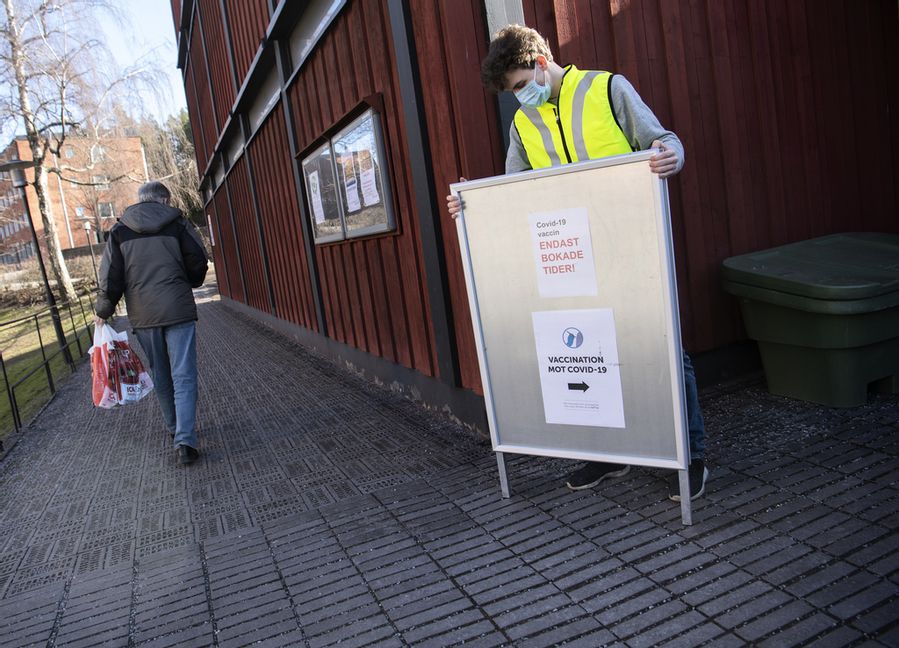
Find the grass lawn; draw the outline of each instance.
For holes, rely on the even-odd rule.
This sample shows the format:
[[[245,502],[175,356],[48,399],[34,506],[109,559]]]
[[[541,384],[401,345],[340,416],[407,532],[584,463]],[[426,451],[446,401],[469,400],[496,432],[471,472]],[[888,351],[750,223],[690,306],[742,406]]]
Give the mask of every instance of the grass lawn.
[[[44,361],[44,353],[48,359],[49,374],[56,389],[72,373],[59,348],[56,334],[49,312],[43,312],[37,316],[10,325],[9,321],[29,315],[28,310],[20,309],[0,309],[0,349],[7,374],[0,392],[0,440],[14,431],[12,412],[7,389],[13,387],[21,422],[25,425],[52,397],[47,368],[41,366]],[[84,307],[84,316],[77,306],[72,308],[70,317],[68,309],[61,309],[61,321],[72,358],[76,361],[86,353],[92,342],[86,324],[92,324],[92,310],[89,296],[81,299]],[[41,340],[45,349],[42,354]],[[32,309],[30,315],[39,310]]]

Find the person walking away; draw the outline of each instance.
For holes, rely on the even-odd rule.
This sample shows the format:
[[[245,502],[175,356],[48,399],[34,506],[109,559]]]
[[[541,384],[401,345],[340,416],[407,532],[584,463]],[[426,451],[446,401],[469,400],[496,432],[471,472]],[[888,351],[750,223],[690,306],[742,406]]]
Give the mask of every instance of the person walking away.
[[[208,269],[208,256],[197,231],[178,209],[170,205],[171,193],[163,183],[151,180],[138,189],[138,203],[128,207],[110,232],[101,262],[95,324],[102,325],[112,316],[119,301],[124,295],[129,321],[134,333],[147,355],[157,397],[165,424],[172,438],[179,462],[184,465],[192,463],[199,458],[197,434],[195,429],[197,394],[196,327],[197,311],[192,289],[202,285]]]

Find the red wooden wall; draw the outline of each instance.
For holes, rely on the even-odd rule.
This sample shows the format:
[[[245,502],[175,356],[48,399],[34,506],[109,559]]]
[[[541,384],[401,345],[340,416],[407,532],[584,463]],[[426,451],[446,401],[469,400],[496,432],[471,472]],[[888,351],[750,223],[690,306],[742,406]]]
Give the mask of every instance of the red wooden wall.
[[[270,303],[266,281],[266,273],[259,237],[259,229],[255,215],[255,208],[250,189],[245,157],[240,157],[229,172],[225,181],[231,202],[231,214],[239,248],[240,262],[243,273],[245,297],[241,301],[265,313],[271,313]],[[229,265],[233,263],[233,257],[228,259]]]
[[[429,0],[410,0],[410,9],[422,84],[422,103],[426,114],[434,177],[438,191],[438,204],[442,209],[440,222],[449,279],[449,294],[454,320],[454,332],[460,360],[460,378],[462,386],[480,391],[480,376],[469,311],[469,305],[454,222],[445,214],[442,197],[448,190],[448,185],[463,176],[470,179],[500,174],[503,170],[502,134],[498,130],[495,98],[483,92],[478,72],[481,59],[486,55],[488,38],[480,6],[475,2],[435,3]]]
[[[223,268],[216,267],[217,275],[225,274],[227,285],[225,295],[236,301],[246,303],[245,291],[241,271],[241,266],[239,260],[232,214],[228,203],[227,186],[223,184],[214,195],[213,199],[220,237],[221,254],[224,259]]]
[[[831,232],[852,230],[899,231],[899,120],[889,118],[899,112],[899,27],[893,0],[523,0],[526,21],[548,37],[558,62],[616,71],[628,77],[664,124],[679,134],[686,147],[686,167],[670,184],[684,344],[692,351],[713,350],[744,338],[735,302],[720,289],[719,264],[729,256]],[[384,105],[383,123],[398,225],[397,233],[314,247],[328,336],[431,376],[437,371],[416,209],[385,0],[351,0],[330,26],[288,90],[299,149],[304,150],[366,97],[380,92]],[[488,44],[481,0],[408,0],[422,83],[421,89],[449,280],[449,293],[463,386],[479,391],[480,383],[454,226],[441,208],[447,185],[462,175],[472,179],[502,173],[504,154],[494,98],[480,87],[478,69]],[[314,330],[317,326],[292,166],[285,111],[278,105],[249,146],[277,317]],[[223,294],[267,312],[269,302],[249,185],[243,158],[209,205],[218,226],[216,258]],[[269,14],[265,0],[224,0],[227,20],[209,8],[220,2],[201,0],[207,47],[225,48],[226,38],[207,25],[214,13],[230,34],[239,87],[263,37]],[[196,15],[185,79],[200,169],[205,169],[224,118],[215,119]],[[222,74],[231,72],[226,54],[210,54],[220,115],[230,110]],[[238,242],[246,286],[238,266]]]
[[[218,131],[209,80],[207,73],[207,58],[202,46],[201,31],[200,26],[197,20],[196,5],[194,5],[195,17],[190,39],[190,66],[193,72],[193,79],[196,98],[196,109],[191,116],[192,128],[194,132],[201,131],[204,144],[202,155],[198,147],[198,169],[202,172],[206,167],[218,138]]]
[[[220,294],[230,297],[231,292],[222,240],[221,224],[217,215],[214,201],[210,201],[205,210],[208,217],[208,223],[210,223],[211,233],[214,239],[214,243],[211,247],[212,259],[216,269],[216,279]]]
[[[256,54],[269,22],[269,16],[268,0],[225,0],[225,4],[232,45],[234,52],[234,57],[238,87],[242,84],[251,63]]]
[[[742,0],[593,2],[524,0],[526,22],[548,37],[558,62],[624,73],[666,126],[678,133],[685,145],[686,166],[670,184],[682,321],[686,348],[698,351],[716,348],[744,337],[734,300],[720,290],[720,263],[729,256],[839,231],[899,231],[899,126],[895,116],[899,110],[899,26],[895,1],[887,0],[791,0],[787,2]]]
[[[329,337],[396,362],[430,376],[436,373],[436,362],[418,230],[418,220],[412,198],[397,79],[385,0],[361,0],[349,4],[332,24],[290,88],[290,93],[300,150],[307,148],[335,122],[357,106],[364,98],[379,92],[383,97],[385,147],[390,167],[398,232],[393,235],[382,235],[363,240],[315,246]]]
[[[212,83],[212,88],[214,99],[214,109],[217,140],[227,119],[236,96],[236,86],[230,63],[230,53],[226,41],[220,0],[197,0],[197,4],[200,14],[200,25],[205,42],[207,63]]]
[[[304,244],[297,201],[283,109],[279,104],[263,124],[258,135],[249,143],[247,156],[252,160],[253,175],[267,250],[277,317],[316,332],[318,325],[315,315],[309,271]]]

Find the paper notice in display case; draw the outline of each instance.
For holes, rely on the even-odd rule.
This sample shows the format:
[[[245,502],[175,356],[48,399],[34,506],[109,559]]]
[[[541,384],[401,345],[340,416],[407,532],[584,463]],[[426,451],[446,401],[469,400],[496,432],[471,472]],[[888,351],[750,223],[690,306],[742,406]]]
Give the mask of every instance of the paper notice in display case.
[[[532,312],[532,318],[546,423],[615,428],[625,428],[624,408],[613,309],[587,309],[579,310]]]
[[[325,219],[325,214],[321,194],[321,190],[318,171],[310,171],[308,175],[309,190],[315,221],[318,225],[324,223]]]
[[[369,155],[361,157],[360,161],[361,171],[361,185],[363,200],[365,206],[377,205],[380,201],[380,196],[378,192],[376,178],[372,156],[369,151]]]
[[[533,213],[529,215],[539,293],[542,298],[597,296],[597,281],[587,208],[572,208],[553,212]]]
[[[352,213],[361,209],[358,190],[358,186],[354,163],[351,156],[348,160],[341,160],[339,164],[343,175],[347,208],[348,212]]]

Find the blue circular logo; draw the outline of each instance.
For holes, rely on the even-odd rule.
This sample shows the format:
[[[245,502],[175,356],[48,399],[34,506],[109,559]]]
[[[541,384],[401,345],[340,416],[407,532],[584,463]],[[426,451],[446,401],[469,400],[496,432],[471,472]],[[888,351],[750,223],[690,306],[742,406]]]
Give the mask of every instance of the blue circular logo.
[[[563,343],[568,347],[574,349],[578,348],[582,345],[584,340],[582,332],[576,328],[570,327],[564,330],[562,337]]]

